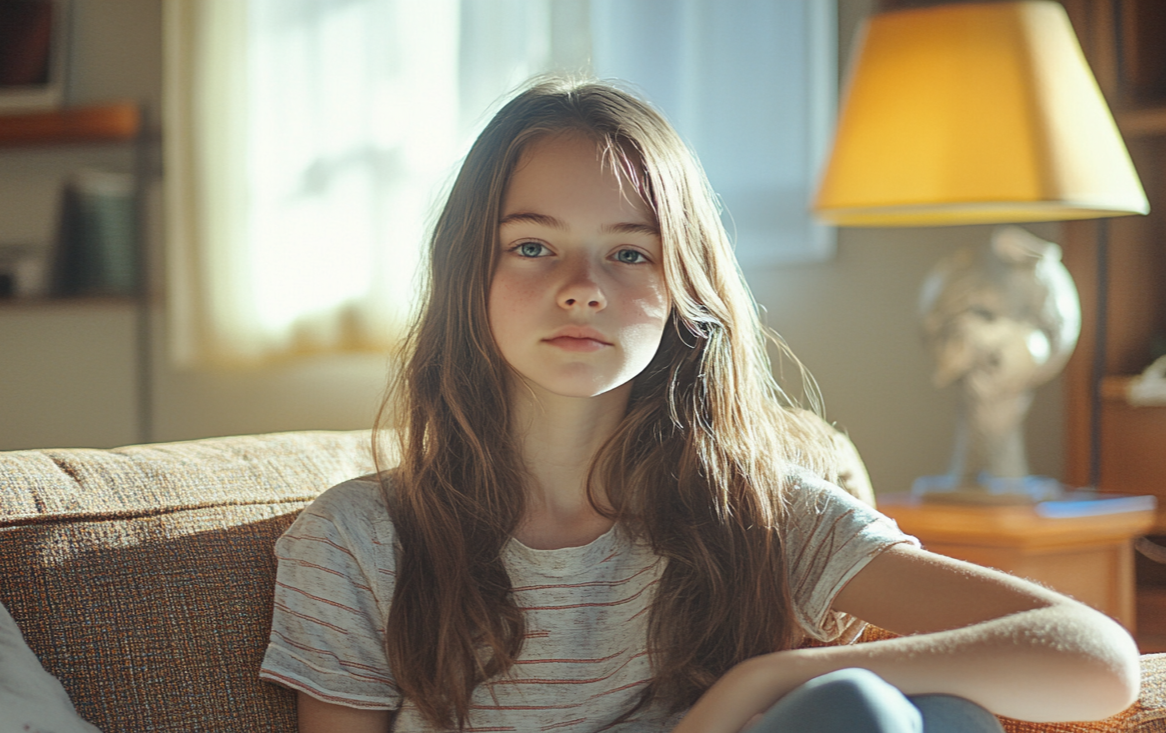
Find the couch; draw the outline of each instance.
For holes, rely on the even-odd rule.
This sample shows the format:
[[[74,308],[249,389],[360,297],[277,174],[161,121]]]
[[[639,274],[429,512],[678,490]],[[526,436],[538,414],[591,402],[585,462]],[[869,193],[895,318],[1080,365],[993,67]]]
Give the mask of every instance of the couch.
[[[0,452],[0,598],[45,669],[59,680],[79,715],[106,733],[154,731],[295,731],[295,696],[256,677],[268,636],[274,570],[273,543],[311,499],[330,484],[372,471],[368,432],[352,432],[299,432],[125,447],[111,450],[75,449]],[[1010,732],[1166,731],[1166,655],[1143,656],[1144,683],[1141,700],[1123,714],[1103,723],[1040,725],[1004,721]],[[23,730],[15,722],[0,708],[0,731]]]

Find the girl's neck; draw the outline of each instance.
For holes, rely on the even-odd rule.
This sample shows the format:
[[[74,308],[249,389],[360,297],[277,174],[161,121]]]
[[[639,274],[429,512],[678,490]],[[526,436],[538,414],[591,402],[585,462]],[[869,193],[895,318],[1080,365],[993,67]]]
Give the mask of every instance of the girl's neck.
[[[518,540],[535,549],[550,549],[587,544],[608,530],[612,523],[596,511],[588,499],[586,483],[588,472],[597,451],[611,435],[625,415],[631,387],[630,383],[602,395],[589,398],[564,397],[548,393],[530,385],[518,384],[511,391],[513,436],[529,476],[525,516],[516,534]],[[596,499],[602,506],[607,501],[601,487],[597,487]]]

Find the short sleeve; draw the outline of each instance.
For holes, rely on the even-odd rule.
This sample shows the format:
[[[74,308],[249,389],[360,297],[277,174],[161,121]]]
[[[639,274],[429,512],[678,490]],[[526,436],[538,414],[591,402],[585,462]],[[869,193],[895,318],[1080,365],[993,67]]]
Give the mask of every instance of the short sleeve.
[[[401,699],[390,672],[385,649],[384,628],[392,587],[392,543],[377,526],[376,513],[388,515],[377,499],[374,482],[356,480],[331,488],[310,505],[276,543],[275,550],[278,562],[271,635],[259,677],[308,694],[322,701],[365,709],[398,709]]]
[[[865,624],[854,617],[832,610],[833,601],[844,585],[873,558],[891,546],[902,543],[919,545],[918,540],[900,531],[894,521],[837,487],[806,472],[790,478],[788,510],[783,537],[783,547],[793,602],[799,623],[808,635],[821,641],[852,641],[860,635]]]

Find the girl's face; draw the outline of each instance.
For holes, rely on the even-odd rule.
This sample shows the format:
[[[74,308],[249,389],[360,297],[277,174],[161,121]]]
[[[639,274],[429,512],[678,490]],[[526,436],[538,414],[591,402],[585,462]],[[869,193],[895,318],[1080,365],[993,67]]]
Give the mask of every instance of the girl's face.
[[[510,367],[532,388],[567,397],[591,397],[624,387],[647,366],[657,350],[671,307],[664,280],[661,240],[653,212],[626,180],[622,188],[616,173],[602,163],[597,143],[580,134],[568,133],[539,139],[528,145],[511,176],[503,202],[499,233],[499,255],[489,294],[488,317],[496,344]]]

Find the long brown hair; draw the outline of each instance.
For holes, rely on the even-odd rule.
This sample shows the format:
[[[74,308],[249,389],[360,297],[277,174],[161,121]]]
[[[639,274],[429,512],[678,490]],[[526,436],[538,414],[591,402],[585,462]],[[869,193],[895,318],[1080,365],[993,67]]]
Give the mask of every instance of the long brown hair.
[[[525,624],[500,555],[523,515],[525,473],[509,436],[508,367],[494,345],[486,315],[503,195],[511,173],[529,142],[546,135],[570,131],[589,135],[644,196],[659,221],[672,313],[654,361],[634,381],[627,415],[593,460],[588,487],[605,486],[612,517],[647,540],[667,563],[651,609],[648,643],[655,675],[641,702],[660,701],[675,709],[689,705],[732,665],[751,656],[789,647],[797,642],[778,533],[784,510],[783,482],[788,462],[828,469],[814,446],[816,426],[800,417],[773,378],[766,343],[782,345],[759,321],[755,304],[746,289],[703,171],[679,137],[656,111],[632,95],[604,83],[542,80],[524,89],[498,112],[469,151],[431,238],[426,301],[406,343],[405,358],[378,417],[378,456],[383,465],[397,458],[396,470],[380,472],[401,547],[385,645],[397,685],[427,719],[440,726],[465,725],[474,688],[511,668],[520,651]],[[391,427],[400,442],[392,449],[379,440]]]

